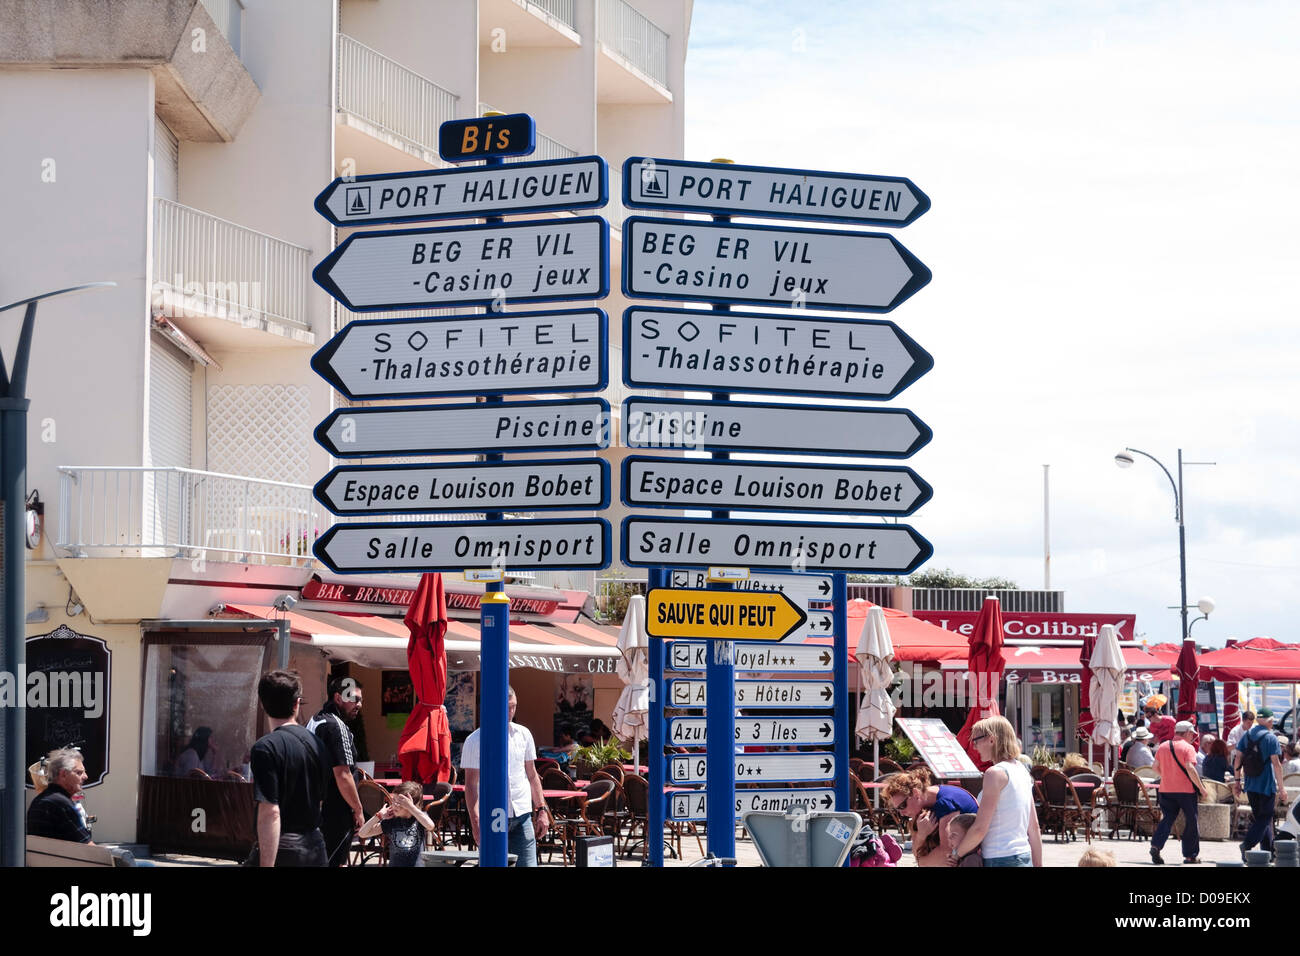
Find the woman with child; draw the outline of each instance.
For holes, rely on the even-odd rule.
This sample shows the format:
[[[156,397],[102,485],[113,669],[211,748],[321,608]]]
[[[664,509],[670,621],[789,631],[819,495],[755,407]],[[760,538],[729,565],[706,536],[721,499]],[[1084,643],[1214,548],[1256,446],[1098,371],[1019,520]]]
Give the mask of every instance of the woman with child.
[[[994,764],[984,774],[976,818],[961,839],[956,841],[950,854],[953,864],[979,849],[984,867],[1042,867],[1041,837],[1034,805],[1032,778],[1019,759],[1020,747],[1012,726],[1004,717],[996,716],[978,721],[972,729],[971,741],[982,761]]]
[[[891,775],[885,782],[884,797],[895,811],[912,819],[914,856],[919,866],[948,866],[951,846],[949,831],[950,815],[977,812],[978,804],[970,793],[959,787],[947,785],[933,785],[928,771],[923,767],[912,771]]]

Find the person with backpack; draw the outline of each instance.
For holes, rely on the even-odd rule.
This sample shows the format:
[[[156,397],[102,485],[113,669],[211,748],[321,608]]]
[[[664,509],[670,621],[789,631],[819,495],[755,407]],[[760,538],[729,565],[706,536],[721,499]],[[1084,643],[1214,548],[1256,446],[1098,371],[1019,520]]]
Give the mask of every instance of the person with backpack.
[[[1285,803],[1288,798],[1284,784],[1279,744],[1272,730],[1273,716],[1271,709],[1261,708],[1256,714],[1256,725],[1242,735],[1234,754],[1234,789],[1245,792],[1253,814],[1253,822],[1240,847],[1243,861],[1246,853],[1258,844],[1260,849],[1272,852],[1274,844],[1273,822],[1276,803],[1279,798]]]
[[[1183,813],[1184,825],[1182,840],[1183,864],[1199,864],[1198,800],[1206,793],[1196,768],[1196,751],[1192,743],[1196,734],[1195,725],[1188,721],[1176,722],[1173,738],[1157,747],[1155,754],[1155,765],[1161,775],[1158,802],[1161,818],[1151,839],[1150,854],[1153,864],[1163,864],[1160,852],[1167,840],[1179,813]]]

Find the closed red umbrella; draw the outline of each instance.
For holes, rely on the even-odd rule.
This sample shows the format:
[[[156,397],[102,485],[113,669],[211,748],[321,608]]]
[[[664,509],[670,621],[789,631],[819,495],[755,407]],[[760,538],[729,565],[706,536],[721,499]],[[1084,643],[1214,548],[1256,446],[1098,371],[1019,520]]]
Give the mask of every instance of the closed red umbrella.
[[[1088,741],[1091,746],[1096,721],[1091,711],[1090,682],[1086,677],[1090,670],[1091,658],[1097,642],[1097,635],[1095,631],[1084,635],[1079,657],[1080,665],[1085,677],[1079,684],[1079,710],[1077,735],[1080,739]],[[1088,758],[1091,762],[1091,751]],[[1111,719],[1115,715],[1108,715]]]
[[[1200,668],[1196,658],[1194,641],[1185,640],[1178,658],[1175,669],[1179,684],[1177,720],[1191,722],[1195,727],[1197,710],[1197,693],[1200,677]]]
[[[972,727],[979,720],[1000,714],[997,702],[998,683],[1006,666],[1002,652],[1004,637],[1002,616],[998,599],[989,595],[982,607],[969,640],[968,663],[968,679],[973,686],[971,695],[975,701],[957,738],[981,771],[991,765],[982,761],[970,742]]]
[[[451,771],[450,749],[451,737],[446,713],[443,707],[447,683],[447,665],[445,651],[445,637],[448,625],[446,602],[441,574],[427,572],[421,578],[403,621],[411,633],[407,650],[408,664],[416,700],[399,738],[399,758],[403,779],[427,783],[449,780]]]

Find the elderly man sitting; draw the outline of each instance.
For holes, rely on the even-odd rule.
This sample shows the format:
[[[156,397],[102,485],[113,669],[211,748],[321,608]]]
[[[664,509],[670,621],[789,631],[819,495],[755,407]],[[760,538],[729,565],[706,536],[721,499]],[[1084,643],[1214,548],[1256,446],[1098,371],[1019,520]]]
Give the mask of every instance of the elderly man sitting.
[[[81,753],[71,748],[51,751],[47,757],[45,772],[48,785],[33,801],[27,813],[27,833],[31,835],[94,845],[90,833],[77,810],[74,798],[82,793],[82,787],[88,779]]]

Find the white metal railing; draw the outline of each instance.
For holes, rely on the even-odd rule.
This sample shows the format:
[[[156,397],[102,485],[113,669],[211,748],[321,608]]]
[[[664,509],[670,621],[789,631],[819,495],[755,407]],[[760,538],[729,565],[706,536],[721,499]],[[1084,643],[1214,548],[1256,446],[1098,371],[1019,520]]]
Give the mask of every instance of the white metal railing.
[[[667,34],[623,0],[600,0],[598,41],[665,88],[668,86]]]
[[[57,546],[80,556],[125,549],[137,551],[143,556],[199,556],[214,551],[216,560],[250,563],[305,564],[313,561],[311,545],[324,528],[309,486],[173,467],[104,467],[60,466]]]
[[[607,205],[601,211],[601,215],[605,216],[611,228],[621,232],[623,224],[629,213],[628,209],[622,203],[622,187],[618,176],[611,174],[611,186]]]
[[[555,160],[573,158],[578,156],[578,151],[567,146],[539,132],[535,138],[535,151],[528,159],[535,160]]]
[[[345,34],[338,34],[338,109],[351,113],[395,136],[422,149],[436,154],[438,150],[438,129],[442,123],[455,118],[457,95]]]
[[[222,31],[231,47],[238,56],[241,52],[243,0],[199,0],[218,27]]]
[[[248,315],[268,317],[309,329],[307,305],[310,250],[164,198],[155,199],[153,271],[154,286],[170,288],[183,299],[185,309],[243,318]]]
[[[914,610],[957,611],[980,611],[987,596],[997,597],[1004,612],[1060,613],[1064,611],[1064,592],[1055,590],[960,588],[927,588],[917,587],[912,589],[912,605]]]
[[[576,13],[576,0],[525,0],[527,5],[539,8],[552,17],[560,21],[573,30],[577,32]]]

